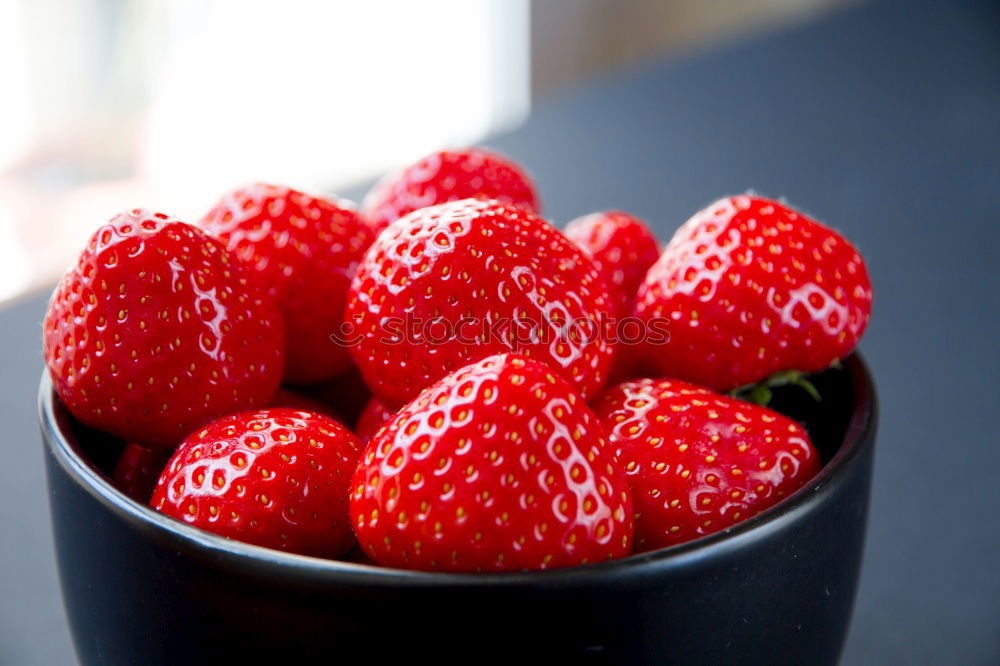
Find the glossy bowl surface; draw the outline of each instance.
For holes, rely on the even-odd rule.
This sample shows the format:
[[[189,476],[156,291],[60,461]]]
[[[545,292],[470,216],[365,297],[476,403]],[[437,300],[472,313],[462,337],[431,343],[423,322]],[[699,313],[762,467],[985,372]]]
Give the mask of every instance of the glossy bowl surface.
[[[846,636],[859,573],[868,506],[877,411],[874,387],[864,362],[856,355],[815,380],[825,400],[817,404],[796,389],[778,389],[775,407],[806,425],[826,464],[812,482],[774,507],[723,532],[670,548],[588,566],[548,571],[501,574],[454,574],[405,571],[287,554],[218,537],[170,519],[120,494],[107,479],[122,445],[75,422],[55,396],[46,374],[42,379],[39,402],[52,521],[64,599],[78,656],[82,664],[131,664],[273,663],[333,663],[346,658],[376,665],[396,660],[458,663],[539,662],[633,664],[836,664]]]

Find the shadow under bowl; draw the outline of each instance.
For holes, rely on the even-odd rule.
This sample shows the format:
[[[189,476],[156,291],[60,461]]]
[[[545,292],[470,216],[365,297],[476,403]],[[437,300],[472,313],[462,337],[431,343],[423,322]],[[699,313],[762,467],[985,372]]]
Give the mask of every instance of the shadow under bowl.
[[[773,507],[729,529],[689,543],[608,562],[558,570],[501,574],[455,574],[406,571],[288,554],[215,536],[167,517],[120,494],[107,479],[117,453],[114,441],[77,423],[59,401],[45,372],[39,399],[52,524],[65,606],[79,660],[86,665],[244,663],[335,663],[342,659],[377,664],[398,660],[455,663],[536,662],[634,664],[719,664],[836,663],[846,637],[858,579],[867,517],[877,413],[874,385],[863,361],[856,355],[815,379],[824,400],[818,404],[796,389],[776,391],[774,407],[805,424],[825,463],[812,482]]]

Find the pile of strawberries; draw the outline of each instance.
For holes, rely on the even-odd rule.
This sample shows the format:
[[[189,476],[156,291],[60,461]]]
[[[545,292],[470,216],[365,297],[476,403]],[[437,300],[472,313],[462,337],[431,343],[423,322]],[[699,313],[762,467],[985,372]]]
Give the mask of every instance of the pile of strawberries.
[[[431,571],[504,571],[580,565],[680,543],[733,526],[807,484],[821,465],[803,425],[737,395],[766,400],[768,387],[828,368],[852,352],[870,319],[871,289],[863,259],[844,237],[784,204],[749,194],[720,199],[683,224],[663,251],[643,221],[623,212],[597,213],[572,221],[563,233],[541,217],[536,188],[519,165],[483,149],[438,152],[380,181],[358,211],[347,201],[260,183],[226,195],[196,226],[148,210],[129,210],[98,229],[54,292],[44,324],[44,354],[58,397],[78,420],[125,442],[113,480],[121,491],[180,521],[231,538],[296,553]]]

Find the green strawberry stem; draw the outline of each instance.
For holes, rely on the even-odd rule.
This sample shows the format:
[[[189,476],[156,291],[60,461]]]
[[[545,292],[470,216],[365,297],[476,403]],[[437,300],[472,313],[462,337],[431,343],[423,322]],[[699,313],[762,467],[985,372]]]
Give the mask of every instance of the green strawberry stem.
[[[797,386],[805,390],[812,398],[818,402],[822,399],[816,388],[803,372],[797,370],[779,371],[760,382],[739,387],[730,392],[731,396],[751,402],[761,406],[767,406],[773,396],[772,388],[780,386],[791,385]]]

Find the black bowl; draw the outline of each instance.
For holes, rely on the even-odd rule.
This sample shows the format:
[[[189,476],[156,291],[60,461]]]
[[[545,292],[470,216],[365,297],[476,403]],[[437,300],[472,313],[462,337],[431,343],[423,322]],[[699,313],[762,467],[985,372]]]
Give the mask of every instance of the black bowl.
[[[40,408],[53,527],[65,603],[79,660],[85,664],[140,664],[262,663],[334,663],[348,659],[366,663],[494,663],[499,661],[632,664],[831,664],[837,661],[846,635],[859,573],[869,496],[876,417],[875,391],[864,363],[856,356],[816,378],[825,400],[817,404],[796,389],[777,392],[777,408],[805,423],[826,462],[816,479],[780,504],[730,529],[689,543],[609,562],[559,570],[503,574],[453,574],[412,572],[287,554],[222,538],[177,522],[125,497],[111,486],[106,473],[115,458],[112,442],[76,422],[59,402],[46,375],[41,383]]]

